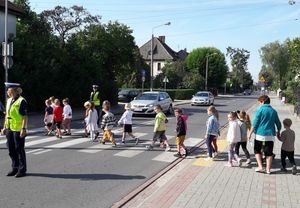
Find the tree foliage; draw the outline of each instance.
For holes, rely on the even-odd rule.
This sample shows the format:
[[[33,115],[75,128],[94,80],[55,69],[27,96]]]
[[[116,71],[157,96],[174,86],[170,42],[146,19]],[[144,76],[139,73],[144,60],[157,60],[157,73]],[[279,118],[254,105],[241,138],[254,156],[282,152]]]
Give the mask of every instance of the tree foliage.
[[[191,78],[195,81],[198,80],[199,81],[198,85],[203,89],[205,88],[206,66],[206,61],[208,61],[208,72],[207,76],[208,80],[208,88],[221,88],[225,83],[228,71],[228,67],[227,67],[224,54],[222,54],[220,50],[216,48],[208,47],[198,48],[194,50],[190,53],[186,59],[187,72],[188,72],[186,79],[187,82],[187,77]],[[199,78],[192,78],[193,76],[200,76]],[[204,82],[201,81],[204,80]]]
[[[54,9],[50,10],[46,10],[41,13],[41,16],[47,20],[50,24],[54,31],[57,32],[60,38],[62,46],[63,45],[64,45],[67,40],[71,34],[71,33],[75,33],[78,32],[84,28],[82,27],[88,26],[92,24],[98,24],[100,21],[100,16],[94,16],[92,15],[85,9],[81,6],[77,6],[75,5],[69,8],[68,8],[60,6],[56,6]]]
[[[260,49],[260,54],[263,65],[264,65],[268,68],[274,72],[275,78],[281,88],[284,88],[285,82],[283,78],[283,76],[287,73],[288,69],[289,59],[288,46],[286,41],[284,44],[280,44],[279,41],[275,41],[267,44]]]
[[[55,31],[46,17],[44,12],[39,15],[31,11],[26,0],[20,0],[21,7],[26,9],[23,15],[17,25],[17,37],[13,40],[15,49],[14,60],[14,65],[9,74],[9,81],[18,82],[22,84],[24,95],[28,100],[30,108],[35,110],[40,109],[44,104],[44,99],[54,96],[61,99],[65,97],[70,97],[72,107],[82,106],[82,103],[88,99],[93,84],[100,84],[100,94],[102,100],[106,99],[115,104],[118,87],[124,83],[133,85],[137,84],[137,77],[140,69],[146,65],[140,56],[132,34],[132,30],[126,26],[117,22],[109,22],[107,25],[101,24],[94,19],[87,21],[86,18],[87,13],[83,12],[84,15],[72,14],[79,18],[70,23],[60,12],[61,19],[57,18],[57,25],[63,25],[67,23],[78,27],[65,27],[65,32],[63,36]],[[78,7],[74,7],[65,10],[68,11],[79,8],[79,11],[86,11]],[[61,44],[62,36],[64,41],[63,48]],[[75,22],[84,24],[83,25],[77,24]]]
[[[230,57],[231,61],[231,66],[232,70],[231,77],[235,91],[235,92],[249,88],[253,85],[253,81],[251,75],[247,70],[248,70],[248,60],[250,57],[250,53],[248,50],[241,48],[233,48],[229,46],[228,48],[227,46],[227,51],[226,55]]]

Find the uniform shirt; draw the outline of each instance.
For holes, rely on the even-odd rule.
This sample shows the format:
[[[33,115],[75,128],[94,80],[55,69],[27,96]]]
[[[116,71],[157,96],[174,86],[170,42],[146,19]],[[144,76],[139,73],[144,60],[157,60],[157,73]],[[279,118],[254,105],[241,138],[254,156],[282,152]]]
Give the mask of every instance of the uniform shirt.
[[[20,107],[19,111],[20,115],[25,116],[27,115],[28,108],[27,103],[25,99],[23,99],[20,105]],[[20,96],[16,97],[14,100],[13,98],[9,107],[9,109],[10,109],[12,105],[19,97]]]
[[[286,151],[290,152],[294,151],[295,133],[294,131],[290,129],[288,129],[284,130],[281,134],[281,137],[279,139],[282,143],[281,149]]]

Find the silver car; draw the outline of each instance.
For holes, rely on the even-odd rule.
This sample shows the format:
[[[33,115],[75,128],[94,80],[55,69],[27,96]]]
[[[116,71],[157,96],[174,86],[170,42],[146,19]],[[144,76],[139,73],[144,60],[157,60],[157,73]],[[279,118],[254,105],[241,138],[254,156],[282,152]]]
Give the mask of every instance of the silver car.
[[[150,92],[145,92],[138,95],[134,100],[130,102],[132,107],[132,109],[134,114],[143,114],[148,115],[155,114],[154,109],[155,105],[159,104],[164,112],[171,113],[173,112],[173,109],[172,100],[168,93],[164,92],[152,91],[148,91]]]
[[[213,105],[214,103],[214,97],[212,93],[208,91],[200,91],[196,93],[191,100],[191,104],[192,106],[195,105]]]

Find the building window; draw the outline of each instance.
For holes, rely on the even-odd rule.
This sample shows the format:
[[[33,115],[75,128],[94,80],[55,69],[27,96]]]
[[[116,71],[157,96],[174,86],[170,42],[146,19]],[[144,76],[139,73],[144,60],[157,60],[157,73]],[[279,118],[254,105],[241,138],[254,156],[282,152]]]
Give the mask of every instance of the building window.
[[[161,71],[161,63],[157,63],[157,71]]]

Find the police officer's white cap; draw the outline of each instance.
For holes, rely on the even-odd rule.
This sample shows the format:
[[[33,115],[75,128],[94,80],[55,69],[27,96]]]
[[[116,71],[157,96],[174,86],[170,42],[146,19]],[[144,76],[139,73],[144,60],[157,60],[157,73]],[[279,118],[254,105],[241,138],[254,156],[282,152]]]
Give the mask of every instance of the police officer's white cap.
[[[16,88],[20,87],[20,84],[18,83],[5,82],[4,85],[5,83],[6,88]]]
[[[96,85],[92,85],[93,88],[98,88],[100,86]]]

